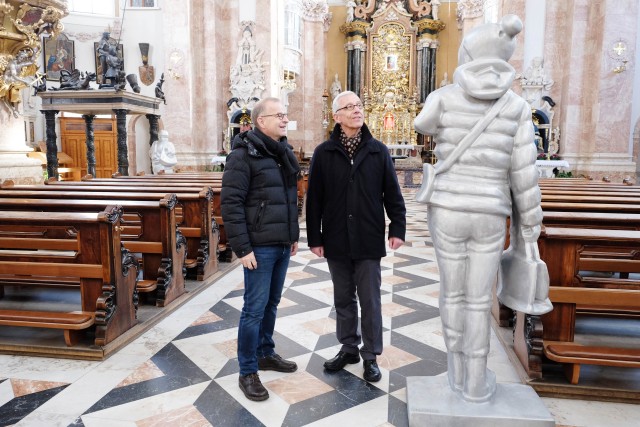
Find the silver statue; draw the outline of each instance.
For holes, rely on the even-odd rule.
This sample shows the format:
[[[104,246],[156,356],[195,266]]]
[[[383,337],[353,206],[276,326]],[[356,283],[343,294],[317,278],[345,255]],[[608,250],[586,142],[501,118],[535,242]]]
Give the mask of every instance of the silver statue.
[[[441,279],[440,308],[445,343],[448,351],[448,378],[451,389],[468,402],[487,402],[496,390],[495,374],[487,369],[490,333],[490,309],[492,302],[492,288],[501,264],[506,233],[506,217],[517,218],[517,229],[512,229],[512,241],[522,242],[519,251],[528,253],[527,265],[540,266],[536,248],[532,250],[539,235],[542,216],[531,111],[526,101],[510,90],[516,74],[514,69],[508,62],[516,46],[515,37],[522,29],[522,21],[516,15],[507,15],[499,23],[486,24],[472,29],[464,38],[459,50],[458,66],[453,77],[453,83],[430,93],[414,123],[417,131],[434,137],[437,162],[434,168],[425,164],[426,175],[416,199],[428,203],[428,224],[434,244]],[[524,282],[503,284],[516,288],[504,292],[517,298],[530,294],[537,300],[523,303],[522,307],[535,307],[541,312],[550,310],[545,288],[533,293],[518,288]],[[513,275],[524,270],[502,263]],[[545,266],[541,270],[542,282],[547,271]]]

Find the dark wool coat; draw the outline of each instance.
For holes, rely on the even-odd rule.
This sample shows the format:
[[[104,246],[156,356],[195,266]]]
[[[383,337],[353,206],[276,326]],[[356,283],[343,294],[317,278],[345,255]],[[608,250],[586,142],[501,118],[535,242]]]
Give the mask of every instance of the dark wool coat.
[[[234,253],[239,257],[244,257],[253,251],[252,247],[282,244],[291,244],[299,240],[299,231],[297,201],[297,175],[285,177],[284,170],[277,157],[270,153],[260,138],[269,138],[257,130],[253,130],[237,135],[233,142],[233,149],[227,157],[222,181],[221,200],[221,213],[228,241]],[[285,140],[279,143],[285,143],[291,149]]]
[[[307,239],[309,247],[324,246],[325,258],[376,259],[386,255],[385,222],[385,211],[390,220],[388,237],[396,237],[404,240],[406,229],[406,210],[391,156],[383,143],[373,138],[366,125],[362,126],[362,142],[356,153],[352,162],[348,157],[340,141],[340,125],[336,125],[329,139],[316,148],[311,161],[306,206]]]

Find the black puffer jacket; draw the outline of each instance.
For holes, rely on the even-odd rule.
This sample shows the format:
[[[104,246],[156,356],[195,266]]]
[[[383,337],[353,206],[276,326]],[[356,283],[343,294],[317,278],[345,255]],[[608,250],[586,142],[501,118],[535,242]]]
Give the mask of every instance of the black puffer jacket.
[[[390,220],[388,237],[396,237],[404,240],[406,229],[406,210],[391,157],[385,145],[373,137],[365,124],[362,128],[362,142],[351,162],[340,141],[341,125],[336,125],[329,139],[316,148],[311,161],[306,206],[306,218],[308,247],[324,246],[325,258],[358,260],[380,258],[386,255],[385,242],[385,211]]]
[[[289,153],[288,159],[292,159],[296,164],[286,167],[278,156],[268,149],[264,140],[270,138],[256,129],[237,135],[233,142],[233,149],[227,158],[222,181],[221,200],[221,211],[226,235],[231,248],[238,257],[243,257],[252,252],[252,247],[282,244],[291,244],[299,240],[299,230],[297,204],[297,173],[299,167],[285,138],[278,143],[271,139],[265,141],[272,144],[285,144]]]

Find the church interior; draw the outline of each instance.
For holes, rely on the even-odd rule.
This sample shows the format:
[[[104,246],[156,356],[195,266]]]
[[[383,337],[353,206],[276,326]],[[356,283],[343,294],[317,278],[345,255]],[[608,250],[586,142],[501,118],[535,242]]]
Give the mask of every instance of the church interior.
[[[547,235],[544,245],[553,289],[554,315],[529,316],[494,301],[489,365],[501,383],[526,384],[535,390],[557,426],[633,426],[640,417],[640,190],[640,3],[636,0],[252,0],[228,1],[107,0],[0,0],[0,426],[156,426],[171,425],[326,426],[337,422],[366,426],[409,426],[406,378],[447,375],[447,355],[438,307],[440,277],[424,205],[414,201],[425,163],[436,163],[433,140],[415,131],[414,120],[431,92],[456,83],[459,43],[471,29],[513,13],[524,22],[510,63],[517,73],[511,90],[530,103]],[[307,246],[304,210],[305,175],[315,148],[326,139],[334,126],[331,101],[345,89],[359,95],[368,128],[390,151],[407,208],[406,245],[382,258],[382,303],[385,349],[379,360],[384,379],[375,384],[364,381],[360,364],[331,375],[321,365],[339,349],[331,280],[326,260],[313,255]],[[299,253],[291,259],[276,325],[278,351],[301,367],[295,374],[260,373],[272,397],[265,402],[248,402],[238,388],[237,331],[243,296],[243,269],[227,245],[220,210],[221,173],[234,136],[252,127],[251,110],[259,99],[279,97],[288,114],[287,137],[304,171],[298,187],[301,236]]]

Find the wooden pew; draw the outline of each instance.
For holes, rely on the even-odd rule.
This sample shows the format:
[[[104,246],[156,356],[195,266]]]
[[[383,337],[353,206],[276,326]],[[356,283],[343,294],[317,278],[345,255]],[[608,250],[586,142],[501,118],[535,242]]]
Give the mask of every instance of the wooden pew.
[[[124,247],[134,254],[141,254],[141,263],[142,279],[137,282],[138,292],[143,294],[154,293],[154,304],[160,307],[167,305],[185,292],[184,278],[186,273],[184,266],[186,255],[186,241],[176,226],[175,209],[177,198],[175,194],[171,194],[158,201],[119,200],[118,204],[123,208],[124,213],[121,219],[121,237]],[[0,198],[0,210],[11,210],[53,212],[99,212],[114,201],[107,200],[83,199],[72,200],[50,199]]]
[[[616,248],[621,246],[640,248],[640,231],[598,229],[545,227],[539,242],[541,258],[547,263],[551,285],[549,295],[554,305],[553,311],[542,316],[529,316],[518,312],[514,337],[514,349],[530,378],[541,378],[543,356],[563,364],[569,381],[575,385],[579,379],[580,365],[585,364],[630,367],[640,367],[640,350],[620,347],[582,346],[574,342],[577,307],[581,305],[614,309],[630,309],[640,312],[640,290],[629,289],[624,279],[615,280],[605,279],[606,286],[598,286],[596,278],[589,287],[580,285],[580,271],[617,271],[631,273],[640,273],[640,259],[594,258],[581,257],[584,247],[592,244]]]
[[[164,191],[157,192],[160,188],[154,188],[152,192],[135,191],[128,187],[118,187],[106,186],[102,187],[88,186],[75,190],[69,190],[69,186],[61,190],[57,186],[45,185],[40,186],[16,186],[0,189],[0,198],[59,198],[65,200],[70,200],[86,198],[117,201],[121,200],[158,201],[162,199],[169,193],[176,193],[179,208],[177,214],[178,228],[187,240],[187,259],[184,264],[189,270],[188,275],[198,280],[204,280],[208,278],[218,270],[218,240],[221,233],[217,224],[211,216],[213,193],[211,189],[197,191],[184,189],[177,191],[175,187],[163,187]]]
[[[72,312],[55,310],[55,304],[51,303],[45,311],[14,310],[10,308],[0,309],[0,325],[63,329],[67,346],[73,346],[88,328],[95,326],[95,345],[102,346],[110,342],[135,325],[138,297],[136,288],[137,272],[137,262],[121,244],[119,223],[123,211],[120,207],[110,206],[101,213],[0,211],[0,284],[10,283],[17,275],[26,281],[30,277],[38,287],[49,280],[55,283],[69,281],[80,281],[81,310]]]

